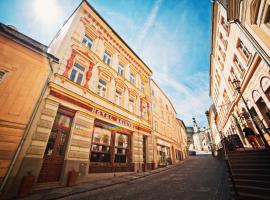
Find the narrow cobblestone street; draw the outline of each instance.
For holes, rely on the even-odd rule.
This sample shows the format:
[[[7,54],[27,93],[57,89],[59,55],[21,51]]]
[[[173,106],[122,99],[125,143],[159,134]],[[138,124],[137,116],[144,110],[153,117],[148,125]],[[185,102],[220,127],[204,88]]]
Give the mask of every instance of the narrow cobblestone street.
[[[188,160],[174,168],[164,172],[125,183],[102,189],[80,194],[70,197],[70,199],[84,199],[86,200],[113,199],[165,199],[201,200],[230,199],[229,196],[228,178],[226,172],[226,167],[224,162],[216,159],[209,155],[207,156],[198,156],[192,157]]]

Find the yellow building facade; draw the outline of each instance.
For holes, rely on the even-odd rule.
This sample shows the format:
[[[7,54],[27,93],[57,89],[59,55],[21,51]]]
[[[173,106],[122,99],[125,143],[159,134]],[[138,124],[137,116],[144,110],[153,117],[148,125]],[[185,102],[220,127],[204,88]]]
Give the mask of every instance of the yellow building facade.
[[[174,163],[185,158],[186,158],[186,144],[187,140],[186,135],[186,129],[184,123],[176,117],[177,113],[169,99],[153,79],[150,83],[151,91],[152,113],[152,131],[153,151],[153,155],[156,167],[166,165],[170,162]]]
[[[210,67],[210,95],[213,99],[217,112],[215,118],[217,129],[224,135],[238,134],[244,145],[249,146],[249,144],[246,140],[242,131],[244,127],[248,126],[254,130],[257,134],[257,138],[260,144],[264,146],[264,140],[269,140],[268,128],[270,124],[269,111],[270,106],[269,101],[270,80],[269,71],[269,39],[270,37],[266,13],[269,8],[269,1],[264,1],[214,1],[212,5],[212,45]],[[237,92],[234,83],[239,82],[239,86],[241,94]]]
[[[3,25],[1,22],[0,27],[0,102],[1,106],[0,113],[0,174],[1,194],[9,176],[13,180],[16,177],[11,173],[14,168],[15,161],[18,157],[30,126],[35,116],[38,107],[45,91],[49,77],[52,72],[51,64],[58,61],[55,57],[47,53],[47,47],[17,31],[15,27]]]

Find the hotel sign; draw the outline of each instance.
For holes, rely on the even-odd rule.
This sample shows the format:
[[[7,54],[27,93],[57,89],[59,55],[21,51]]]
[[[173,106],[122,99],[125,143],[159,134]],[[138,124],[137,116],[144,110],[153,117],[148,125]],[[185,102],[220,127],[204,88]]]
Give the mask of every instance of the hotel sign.
[[[135,128],[133,124],[132,123],[128,121],[117,117],[110,114],[106,112],[95,108],[91,106],[85,104],[76,100],[71,98],[71,97],[61,94],[59,92],[51,90],[50,93],[51,95],[74,104],[84,108],[95,114],[103,117],[110,120],[122,125],[127,126],[133,128]]]
[[[116,116],[110,115],[111,114],[105,112],[101,110],[95,109],[97,108],[92,108],[92,113],[94,113],[98,115],[103,117],[112,121],[114,121],[125,126],[132,127],[134,127],[131,125],[133,124],[129,122],[129,121],[115,117]]]

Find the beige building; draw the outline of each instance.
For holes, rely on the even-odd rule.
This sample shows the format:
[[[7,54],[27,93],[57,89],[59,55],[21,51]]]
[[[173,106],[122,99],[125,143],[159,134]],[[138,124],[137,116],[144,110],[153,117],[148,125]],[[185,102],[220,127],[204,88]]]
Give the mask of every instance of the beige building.
[[[175,162],[186,157],[186,129],[184,123],[176,118],[176,112],[172,104],[169,99],[165,94],[159,87],[153,79],[150,82],[151,91],[152,113],[152,136],[154,152],[154,162],[156,166],[166,165],[170,162]]]
[[[59,64],[52,64],[53,74],[45,88],[44,95],[37,109],[35,117],[29,128],[19,155],[13,168],[12,175],[16,177],[15,180],[10,178],[7,191],[14,191],[8,194],[15,195],[20,186],[24,176],[34,177],[34,189],[41,189],[66,185],[71,176],[78,174],[78,182],[100,177],[107,177],[116,172],[126,173],[151,170],[157,167],[159,160],[158,153],[165,154],[174,162],[186,157],[186,143],[185,124],[180,120],[176,119],[176,112],[166,95],[151,81],[152,85],[158,96],[151,96],[150,79],[152,71],[97,12],[87,1],[82,1],[54,38],[49,47],[49,52],[59,58]],[[152,117],[151,100],[157,101],[160,108],[159,112],[164,114],[162,121],[157,117],[162,114],[155,112],[155,117]],[[158,131],[152,132],[152,119],[159,120],[154,126],[160,126]],[[162,153],[157,150],[161,148]]]
[[[244,145],[249,145],[245,139],[242,130],[246,126],[252,128],[257,134],[259,142],[263,145],[263,139],[269,140],[267,128],[269,128],[270,122],[269,107],[270,109],[270,94],[269,57],[270,53],[269,48],[269,41],[270,35],[269,30],[269,1],[245,0],[247,1],[226,1],[213,1],[212,6],[212,40],[210,70],[210,95],[213,99],[217,111],[215,119],[218,130],[224,135],[238,134]],[[235,83],[239,83],[239,87],[241,94],[236,91]]]

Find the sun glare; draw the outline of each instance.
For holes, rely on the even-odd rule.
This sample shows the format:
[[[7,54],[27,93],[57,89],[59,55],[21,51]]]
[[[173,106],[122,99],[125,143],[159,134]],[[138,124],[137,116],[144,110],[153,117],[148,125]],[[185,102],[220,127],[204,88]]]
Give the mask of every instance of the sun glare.
[[[46,26],[52,25],[55,21],[59,19],[60,13],[60,11],[57,0],[34,0],[33,5],[33,10],[37,21]]]

